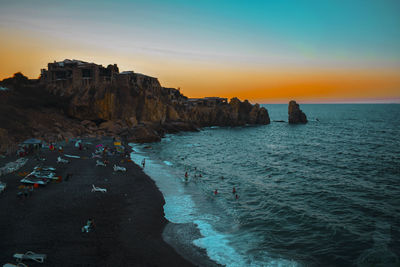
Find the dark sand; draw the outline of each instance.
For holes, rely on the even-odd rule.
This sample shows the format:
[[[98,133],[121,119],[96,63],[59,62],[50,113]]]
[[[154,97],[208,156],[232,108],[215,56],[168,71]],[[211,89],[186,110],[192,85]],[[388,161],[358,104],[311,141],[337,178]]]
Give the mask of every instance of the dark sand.
[[[68,181],[54,182],[34,190],[33,195],[25,199],[17,199],[17,195],[20,178],[15,173],[0,177],[0,180],[7,183],[7,188],[0,196],[0,266],[8,262],[14,263],[13,254],[31,251],[48,255],[44,264],[28,261],[23,261],[29,266],[194,266],[175,252],[175,250],[162,240],[162,232],[167,222],[163,212],[164,198],[152,180],[142,172],[140,167],[131,162],[120,163],[122,156],[109,157],[110,163],[107,167],[95,166],[96,159],[91,159],[91,154],[97,141],[81,152],[70,143],[65,149],[63,153],[88,157],[88,159],[77,159],[69,158],[70,164],[56,164],[56,159],[60,152],[44,151],[46,159],[44,165],[57,167],[57,174],[65,178],[67,173],[74,174]],[[93,218],[95,225],[94,232],[82,233],[81,228],[89,218]],[[30,158],[27,164],[16,172],[30,171],[40,162]],[[127,173],[114,173],[112,167],[114,163],[127,168]],[[107,193],[91,192],[92,185],[108,189]],[[111,140],[101,142],[111,144]]]

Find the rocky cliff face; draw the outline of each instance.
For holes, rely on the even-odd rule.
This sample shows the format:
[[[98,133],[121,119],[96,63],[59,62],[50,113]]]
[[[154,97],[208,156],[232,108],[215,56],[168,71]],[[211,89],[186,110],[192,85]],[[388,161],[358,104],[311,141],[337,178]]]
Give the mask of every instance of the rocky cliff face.
[[[80,136],[87,136],[91,137],[105,135],[120,136],[135,142],[145,142],[158,141],[166,133],[172,133],[180,131],[192,131],[205,126],[235,126],[249,124],[266,124],[270,123],[268,111],[257,104],[253,105],[246,101],[242,102],[235,97],[228,103],[222,103],[209,106],[201,106],[191,105],[186,97],[175,89],[162,87],[156,78],[136,73],[131,73],[126,75],[121,75],[119,79],[113,82],[106,82],[92,86],[88,85],[63,89],[53,84],[46,84],[38,80],[29,80],[21,74],[0,82],[1,86],[7,86],[10,90],[0,92],[0,111],[2,118],[0,129],[0,140],[4,151],[8,141],[12,143],[31,137],[41,138],[48,141],[53,141]]]
[[[221,104],[213,107],[209,107],[197,106],[189,109],[188,115],[190,121],[194,122],[201,126],[211,126],[215,125],[224,126],[238,126],[248,124],[269,124],[270,122],[269,116],[267,110],[264,108],[262,108],[257,104],[253,106],[247,100],[243,102],[236,98],[232,98],[228,104]]]
[[[293,100],[289,102],[288,111],[289,119],[289,123],[292,124],[306,123],[308,122],[305,113],[299,108],[299,104],[295,103],[297,102]]]
[[[190,106],[185,97],[173,89],[162,87],[156,78],[146,76],[139,74],[130,74],[124,83],[120,82],[115,84],[102,84],[95,87],[85,87],[74,94],[67,96],[71,98],[68,110],[68,115],[82,120],[103,121],[109,120],[113,121],[120,120],[124,122],[129,126],[134,126],[140,123],[152,123],[167,124],[173,122],[179,122],[194,123],[200,126],[210,126],[217,125],[232,126],[248,124],[267,124],[270,122],[267,110],[256,105],[252,105],[247,101],[241,102],[238,98],[233,98],[229,104],[222,104],[211,106]],[[60,90],[52,92],[56,93]]]

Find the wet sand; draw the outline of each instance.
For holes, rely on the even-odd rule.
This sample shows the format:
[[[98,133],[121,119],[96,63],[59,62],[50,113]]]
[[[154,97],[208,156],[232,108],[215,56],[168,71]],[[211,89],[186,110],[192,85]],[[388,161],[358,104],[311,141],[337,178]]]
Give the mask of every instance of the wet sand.
[[[45,186],[35,189],[30,197],[18,199],[17,196],[20,177],[14,173],[0,177],[1,182],[7,182],[7,188],[0,196],[0,265],[10,262],[14,264],[13,254],[31,251],[48,255],[43,265],[32,261],[23,261],[29,266],[193,266],[162,239],[162,233],[167,222],[163,212],[164,198],[152,180],[142,172],[141,168],[132,162],[122,161],[123,156],[107,157],[110,162],[106,167],[96,166],[96,160],[90,157],[97,143],[112,144],[112,139],[93,142],[93,145],[87,145],[87,150],[80,151],[71,143],[64,148],[64,153],[84,157],[80,159],[69,158],[70,164],[57,164],[56,160],[60,153],[44,150],[45,165],[58,168],[56,173],[64,179],[60,182],[52,182]],[[30,171],[40,162],[30,157],[28,163],[16,172]],[[95,229],[88,233],[82,233],[81,229],[90,217],[94,220]],[[107,189],[107,193],[91,192],[92,185]],[[115,173],[112,168],[115,163],[128,171]],[[66,181],[66,173],[71,173],[72,177]]]

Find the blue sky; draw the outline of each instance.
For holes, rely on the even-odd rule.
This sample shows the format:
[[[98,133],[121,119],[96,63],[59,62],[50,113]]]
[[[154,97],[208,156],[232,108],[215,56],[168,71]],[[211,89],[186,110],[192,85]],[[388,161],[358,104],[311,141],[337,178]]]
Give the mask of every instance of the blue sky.
[[[156,75],[172,86],[171,81],[179,78],[167,73],[165,65],[170,64],[172,69],[183,73],[191,69],[196,72],[195,64],[200,68],[226,72],[233,68],[240,70],[255,70],[294,69],[300,71],[312,69],[327,70],[388,70],[393,71],[400,68],[400,1],[392,0],[317,1],[313,0],[251,1],[202,0],[184,1],[179,0],[163,1],[159,0],[69,1],[22,0],[18,1],[10,1],[0,0],[0,32],[4,36],[9,36],[9,47],[12,42],[26,42],[39,47],[59,48],[57,53],[49,53],[49,58],[53,58],[62,51],[69,56],[75,51],[77,56],[87,55],[95,61],[102,63],[112,57],[125,68],[133,68]],[[183,79],[190,79],[196,74],[192,73]],[[40,38],[44,45],[38,41],[31,41],[36,38]],[[129,57],[134,63],[126,62]],[[219,85],[226,86],[227,82]]]

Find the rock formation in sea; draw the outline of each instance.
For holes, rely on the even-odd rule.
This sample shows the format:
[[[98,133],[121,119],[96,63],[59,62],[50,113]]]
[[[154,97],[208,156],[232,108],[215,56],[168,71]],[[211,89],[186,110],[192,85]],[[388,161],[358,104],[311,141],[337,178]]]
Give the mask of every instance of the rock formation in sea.
[[[200,127],[213,126],[236,126],[248,124],[270,124],[270,119],[267,110],[257,104],[253,105],[246,100],[242,102],[236,98],[232,98],[229,102],[226,98],[212,97],[193,99],[184,96],[178,89],[162,87],[157,78],[152,77],[131,71],[120,72],[116,64],[103,66],[78,60],[66,60],[49,64],[47,69],[42,69],[40,79],[28,79],[20,73],[0,82],[0,86],[8,89],[0,91],[0,138],[2,150],[10,144],[20,141],[24,138],[34,137],[49,141],[54,141],[81,136],[92,137],[106,135],[126,138],[130,142],[146,142],[159,141],[165,133],[173,133],[181,131],[197,131]]]
[[[304,112],[299,108],[299,104],[295,103],[297,102],[293,100],[289,102],[288,110],[289,120],[290,125],[291,124],[293,124],[308,123],[307,118]]]

